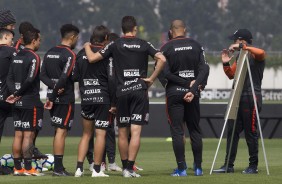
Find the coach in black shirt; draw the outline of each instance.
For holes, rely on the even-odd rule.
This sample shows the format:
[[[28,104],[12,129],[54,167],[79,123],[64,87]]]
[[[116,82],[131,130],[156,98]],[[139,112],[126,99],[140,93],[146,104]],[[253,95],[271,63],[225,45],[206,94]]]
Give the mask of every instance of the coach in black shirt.
[[[172,176],[186,176],[186,170],[187,168],[185,160],[185,149],[183,137],[184,135],[183,120],[185,121],[189,131],[194,158],[195,170],[195,175],[202,175],[202,170],[201,166],[202,158],[202,137],[199,125],[200,116],[199,97],[199,87],[207,78],[209,67],[206,62],[203,47],[193,39],[185,37],[185,32],[186,30],[184,22],[180,20],[174,20],[171,25],[170,31],[173,38],[161,48],[161,50],[167,59],[164,71],[164,75],[167,80],[166,90],[168,118],[173,142],[173,147],[178,167],[172,174]]]
[[[122,29],[125,36],[110,43],[98,53],[92,53],[89,42],[85,44],[85,50],[89,61],[92,62],[98,61],[104,58],[112,56],[114,65],[117,83],[117,89],[116,93],[117,99],[117,118],[119,129],[119,148],[124,170],[122,175],[125,177],[139,177],[141,176],[133,171],[133,167],[140,145],[140,136],[143,125],[148,123],[149,113],[148,107],[149,105],[148,101],[147,90],[152,84],[155,79],[162,69],[165,62],[164,56],[153,47],[150,43],[135,37],[137,33],[137,24],[135,18],[131,16],[125,16],[122,20]],[[147,78],[148,58],[149,55],[157,60],[156,69],[149,78]],[[128,129],[131,133],[131,139],[128,145]]]

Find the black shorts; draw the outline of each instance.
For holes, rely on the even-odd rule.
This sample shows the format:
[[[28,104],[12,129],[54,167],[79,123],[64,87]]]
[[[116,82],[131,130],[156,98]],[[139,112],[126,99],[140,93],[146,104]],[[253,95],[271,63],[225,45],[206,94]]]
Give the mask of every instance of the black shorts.
[[[138,91],[134,91],[130,94],[121,96],[117,98],[117,115],[116,113],[117,119],[117,123],[118,127],[127,127],[131,125],[131,124],[142,125],[148,124],[149,116],[149,102],[148,95],[146,90],[140,90]]]
[[[84,119],[91,120],[95,121],[95,128],[100,129],[107,129],[113,121],[112,122],[113,117],[111,113],[109,112],[110,108],[110,104],[94,104],[92,105],[82,105],[81,108],[81,115]]]
[[[14,108],[13,113],[13,118],[15,131],[32,131],[39,130],[42,128],[43,112],[44,112],[43,108],[37,107],[35,107],[32,109]]]
[[[54,104],[52,109],[50,111],[51,122],[52,126],[59,128],[70,130],[73,122],[74,112],[74,103],[69,103],[71,104]]]

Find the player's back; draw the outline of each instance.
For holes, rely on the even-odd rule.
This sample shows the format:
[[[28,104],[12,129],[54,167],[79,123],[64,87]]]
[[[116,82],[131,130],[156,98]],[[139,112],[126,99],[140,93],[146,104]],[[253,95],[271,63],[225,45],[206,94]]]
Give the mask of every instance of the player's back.
[[[41,106],[39,91],[40,91],[40,80],[39,76],[40,60],[39,56],[33,51],[30,49],[26,49],[26,48],[22,50],[13,58],[11,68],[12,75],[16,91],[22,91],[21,97],[22,98],[15,103],[16,107],[31,108],[34,106]]]
[[[52,95],[54,87],[58,82],[61,79],[66,77],[66,80],[63,85],[64,91],[56,100],[55,102],[58,103],[66,104],[70,102],[74,102],[74,84],[73,80],[71,76],[73,67],[75,63],[76,57],[75,53],[70,49],[70,47],[63,45],[59,45],[52,48],[45,54],[43,63],[42,68],[42,75],[44,75],[44,78],[47,78],[52,81],[52,85],[50,85],[46,84],[44,80],[40,79],[48,86],[47,97],[49,97],[49,99]]]

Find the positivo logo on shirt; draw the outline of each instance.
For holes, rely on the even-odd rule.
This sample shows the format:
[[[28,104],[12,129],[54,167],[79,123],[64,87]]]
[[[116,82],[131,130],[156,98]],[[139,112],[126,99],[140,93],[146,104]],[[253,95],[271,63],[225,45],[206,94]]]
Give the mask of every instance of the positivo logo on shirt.
[[[192,46],[187,46],[189,47],[179,47],[175,48],[176,53],[177,51],[181,51],[192,50]]]
[[[47,55],[47,58],[55,59],[59,59],[60,57],[60,55]]]
[[[141,46],[140,45],[130,44],[131,45],[127,44],[123,44],[123,47],[130,48],[141,48]]]

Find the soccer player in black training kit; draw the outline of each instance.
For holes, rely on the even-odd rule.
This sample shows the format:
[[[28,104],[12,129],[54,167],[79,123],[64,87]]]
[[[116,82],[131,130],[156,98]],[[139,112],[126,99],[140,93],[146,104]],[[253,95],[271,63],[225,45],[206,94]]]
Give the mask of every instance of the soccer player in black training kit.
[[[71,50],[75,48],[78,39],[79,29],[75,26],[71,24],[66,24],[61,27],[60,31],[62,38],[61,45],[56,46],[52,48],[45,54],[43,63],[42,65],[40,77],[43,83],[48,86],[47,100],[44,106],[45,108],[50,110],[51,123],[55,128],[55,132],[53,144],[54,161],[55,163],[54,169],[53,176],[71,176],[71,174],[66,171],[63,165],[63,159],[65,143],[65,139],[67,135],[68,130],[70,130],[73,122],[75,97],[74,96],[74,82],[72,78],[72,74],[76,59],[76,54]]]
[[[142,126],[148,123],[149,113],[149,103],[147,93],[147,91],[162,69],[166,58],[149,43],[136,37],[137,31],[137,24],[135,18],[132,16],[125,16],[122,20],[122,30],[124,34],[124,37],[120,38],[115,41],[110,43],[103,49],[95,54],[91,50],[90,43],[85,43],[85,49],[89,62],[96,62],[104,58],[112,56],[113,60],[117,85],[116,95],[117,97],[117,112],[116,114],[119,130],[118,142],[120,154],[123,166],[123,177],[139,177],[141,176],[133,171],[133,167],[140,145],[140,137]],[[150,77],[147,79],[148,61],[148,57],[149,55],[157,60],[156,68]],[[128,131],[131,131],[131,138],[130,143],[128,143]]]
[[[112,122],[107,129],[106,138],[106,146],[101,165],[101,170],[104,171],[106,170],[106,165],[108,171],[122,171],[122,169],[117,165],[115,161],[116,149],[116,145],[115,126],[114,122]],[[87,159],[89,163],[89,170],[93,172],[94,163],[93,159],[94,143],[94,135],[93,133],[90,139],[87,154]],[[113,62],[113,58],[111,56],[109,59],[108,71],[109,81],[109,86],[111,86],[115,85],[114,74]],[[114,41],[120,37],[115,33],[110,33],[108,36],[108,42]],[[115,96],[115,89],[112,90],[114,91],[110,91],[110,93],[114,98]],[[107,167],[106,160],[106,155],[108,159],[108,165]],[[110,102],[115,104],[115,100],[110,100],[112,101]],[[89,41],[93,44],[91,41],[92,39]],[[109,88],[112,89],[112,88],[113,87]],[[114,116],[113,119],[115,119]],[[116,105],[111,105],[114,106]]]
[[[189,132],[195,164],[195,175],[199,176],[203,175],[201,166],[202,158],[202,137],[199,125],[200,116],[199,95],[199,85],[203,83],[206,79],[209,71],[209,67],[206,62],[203,47],[193,39],[185,37],[186,29],[184,22],[180,20],[174,20],[171,24],[170,30],[172,38],[169,42],[162,46],[161,50],[167,59],[167,62],[163,71],[164,75],[167,80],[166,91],[167,103],[167,112],[173,143],[173,147],[178,167],[174,171],[171,175],[174,176],[187,176],[186,170],[185,151],[185,146],[183,138],[184,134],[183,121],[185,121]]]
[[[258,164],[258,142],[257,123],[256,112],[253,99],[251,85],[248,72],[247,72],[240,100],[238,112],[236,122],[232,120],[228,120],[227,142],[226,151],[225,161],[224,165],[220,168],[212,171],[215,173],[234,173],[234,162],[236,157],[240,133],[244,130],[246,142],[248,147],[249,157],[249,166],[241,173],[246,174],[257,174],[258,172],[257,168]],[[225,73],[229,79],[233,79],[235,74],[236,70],[238,55],[232,65],[230,67],[230,62],[233,56],[233,52],[241,49],[246,50],[249,52],[248,56],[254,88],[255,93],[258,107],[258,110],[261,111],[262,105],[262,100],[261,87],[263,75],[265,64],[265,50],[257,48],[252,46],[252,35],[250,31],[246,29],[239,29],[232,35],[229,38],[235,42],[230,45],[228,50],[224,49],[222,52],[222,58],[223,68]],[[227,161],[230,147],[234,124],[235,122],[235,129],[231,150],[229,162]]]
[[[109,177],[101,169],[102,158],[103,158],[105,147],[107,130],[112,122],[112,115],[111,102],[113,98],[109,89],[114,86],[108,82],[110,77],[114,77],[108,74],[108,69],[110,60],[106,57],[103,61],[96,63],[89,63],[84,48],[77,54],[77,60],[74,72],[74,80],[79,82],[79,85],[81,97],[81,115],[83,119],[83,134],[78,147],[78,157],[77,166],[75,174],[75,177],[81,177],[83,174],[83,164],[88,148],[89,141],[93,134],[95,128],[96,139],[94,147],[94,167],[92,173],[92,177]],[[97,52],[102,49],[107,42],[109,31],[104,25],[95,27],[90,40],[92,44],[92,51]]]
[[[8,90],[6,84],[6,78],[8,73],[10,62],[12,58],[12,54],[15,52],[14,49],[10,48],[11,44],[13,44],[14,32],[12,31],[15,27],[16,20],[14,16],[10,10],[4,9],[0,11],[0,20],[1,38],[0,37],[2,46],[6,46],[5,47],[1,47],[2,52],[1,53],[0,59],[4,62],[1,62],[1,69],[0,67],[1,73],[1,79],[0,83],[1,87],[0,89],[2,94],[1,95],[8,95]],[[13,114],[11,114],[12,110],[11,105],[5,103],[5,99],[3,96],[2,101],[0,95],[0,99],[1,103],[0,104],[0,143],[4,127],[5,120]]]
[[[41,39],[40,36],[40,31],[34,28],[34,29],[25,33],[23,37],[25,44],[25,48],[14,57],[8,73],[7,82],[8,87],[11,94],[6,100],[9,103],[14,104],[13,119],[14,119],[15,135],[13,144],[14,168],[14,175],[24,175],[28,176],[32,175],[37,176],[43,175],[36,170],[37,169],[31,167],[33,149],[34,149],[33,141],[36,129],[42,126],[43,112],[43,105],[40,99],[39,90],[40,92],[40,80],[39,76],[40,68],[40,57],[35,53],[39,48]],[[22,168],[22,155],[24,159],[24,168]]]
[[[16,54],[16,50],[12,47],[11,47],[13,43],[14,32],[10,30],[4,28],[0,28],[0,142],[1,144],[1,139],[4,127],[5,120],[9,117],[12,116],[12,105],[11,105],[5,101],[6,99],[9,95],[10,94],[6,83],[6,79],[8,74],[9,68],[13,58]],[[11,170],[6,167],[2,166],[0,166],[0,175],[4,175],[12,173],[11,172]]]
[[[19,28],[20,37],[15,44],[14,48],[15,47],[17,51],[18,52],[24,49],[25,48],[24,44],[25,45],[23,40],[23,36],[26,32],[34,29],[33,25],[29,22],[25,21],[25,22],[20,23]],[[41,153],[37,147],[35,147],[35,145],[36,139],[41,128],[37,129],[36,128],[33,144],[34,144],[33,157],[35,159],[44,159],[49,158],[46,155]]]

